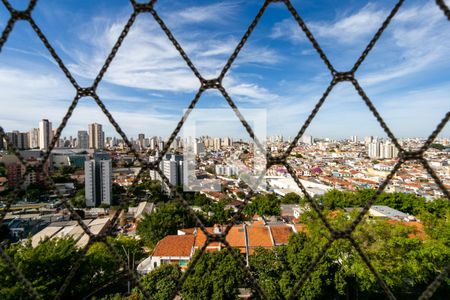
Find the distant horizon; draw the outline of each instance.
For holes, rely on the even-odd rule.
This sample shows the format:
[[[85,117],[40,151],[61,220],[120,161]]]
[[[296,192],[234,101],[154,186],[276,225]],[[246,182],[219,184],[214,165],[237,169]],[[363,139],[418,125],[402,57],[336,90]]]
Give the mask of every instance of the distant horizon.
[[[370,137],[377,138],[383,140],[390,140],[390,138],[385,135],[382,136],[373,134],[358,136],[360,135],[356,135],[340,136],[339,137],[333,136],[317,136],[310,134],[306,133],[301,136],[299,141],[301,142],[303,137],[307,137],[311,136],[315,140],[317,139],[322,140],[327,139],[339,141],[348,140],[353,136],[357,137],[359,141],[363,141],[365,137]],[[194,137],[199,138],[203,137],[218,138],[230,138],[234,140],[243,140],[247,141],[251,140],[250,136],[236,136],[225,134],[220,134],[215,135],[207,134],[199,134]],[[127,135],[127,138],[130,139],[137,140],[139,134],[144,134],[145,138],[154,138],[152,137],[160,138],[164,141],[167,141],[170,136],[166,136],[155,134],[150,135],[143,132],[141,132],[134,135]],[[75,132],[71,134],[64,134],[64,129],[59,139],[70,138],[77,138],[78,131],[88,131],[88,124],[86,124],[86,128],[80,129]],[[282,137],[284,141],[287,141],[290,137],[293,141],[296,135],[284,135],[280,133],[278,134],[267,134],[266,137],[267,139],[271,138]],[[397,139],[402,140],[424,140],[428,139],[428,135],[427,137],[412,136],[408,137],[400,137],[396,136]],[[107,134],[104,128],[104,124],[96,122],[102,126],[102,128],[105,133],[105,138],[112,138],[123,139],[116,131],[115,135]],[[23,131],[14,129],[10,131],[5,131],[6,133],[14,131],[18,131],[22,133],[28,132],[32,129],[39,127],[37,126]],[[448,136],[443,136],[440,133],[435,140],[450,139],[450,135]],[[50,119],[45,119],[52,123],[52,131],[56,129],[53,125],[54,124]],[[176,137],[184,138],[180,134]]]

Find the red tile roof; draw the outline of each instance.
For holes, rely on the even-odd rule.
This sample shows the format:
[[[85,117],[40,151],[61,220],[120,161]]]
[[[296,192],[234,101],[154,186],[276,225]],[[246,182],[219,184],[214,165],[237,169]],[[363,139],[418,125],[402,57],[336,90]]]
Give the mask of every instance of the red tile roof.
[[[248,226],[247,229],[249,242],[249,246],[252,247],[271,247],[273,246],[271,238],[267,227],[263,226]]]
[[[195,237],[192,235],[168,235],[158,242],[153,252],[152,256],[182,256],[187,257],[191,256],[192,250],[194,243]]]
[[[288,242],[289,237],[293,232],[292,228],[289,226],[282,225],[280,226],[270,226],[270,227],[275,244],[276,245],[280,245],[287,244]]]
[[[234,225],[230,230],[225,240],[229,243],[231,247],[240,249],[241,253],[245,253],[246,252],[245,245],[246,247],[245,242],[244,229],[242,225]]]

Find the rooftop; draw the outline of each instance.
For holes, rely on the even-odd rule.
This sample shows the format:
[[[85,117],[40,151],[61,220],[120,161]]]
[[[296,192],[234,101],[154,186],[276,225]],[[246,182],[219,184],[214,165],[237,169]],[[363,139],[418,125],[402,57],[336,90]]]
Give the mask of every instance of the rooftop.
[[[168,235],[158,242],[153,252],[152,256],[168,256],[189,257],[191,256],[195,240],[195,236],[191,235]]]

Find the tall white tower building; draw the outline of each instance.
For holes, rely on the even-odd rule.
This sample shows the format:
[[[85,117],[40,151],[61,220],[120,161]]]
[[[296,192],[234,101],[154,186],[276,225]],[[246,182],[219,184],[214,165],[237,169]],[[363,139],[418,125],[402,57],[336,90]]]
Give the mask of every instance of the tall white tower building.
[[[29,147],[32,149],[39,148],[39,128],[34,128],[29,131]]]
[[[47,150],[48,149],[52,139],[53,138],[52,123],[47,120],[48,119],[44,119],[39,122],[39,148],[43,150]]]
[[[89,137],[89,148],[94,149],[104,149],[104,133],[102,130],[102,125],[97,123],[93,123],[88,125]]]

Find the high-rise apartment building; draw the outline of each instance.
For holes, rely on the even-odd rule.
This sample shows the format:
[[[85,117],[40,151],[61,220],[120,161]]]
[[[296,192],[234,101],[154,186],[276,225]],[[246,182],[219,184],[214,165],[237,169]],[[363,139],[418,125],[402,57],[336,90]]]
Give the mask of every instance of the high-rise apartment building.
[[[379,142],[374,142],[370,143],[367,145],[368,155],[370,158],[378,158],[389,159],[394,158],[398,156],[398,149],[395,147],[396,146],[388,141],[383,143],[378,141]]]
[[[380,142],[377,142],[373,143],[369,143],[367,144],[368,156],[371,158],[379,158],[380,156],[380,152],[381,144]]]
[[[193,150],[195,155],[198,155],[205,154],[205,147],[203,143],[201,142],[194,142],[194,145]]]
[[[102,153],[95,153],[93,159],[85,162],[85,189],[86,207],[94,207],[102,204],[111,205],[112,201],[112,162],[108,154]]]
[[[366,136],[364,139],[365,144],[367,145],[367,144],[375,142],[377,140],[372,136]]]
[[[182,155],[179,155],[168,153],[163,156],[163,157],[159,165],[159,167],[164,175],[166,176],[171,184],[175,186],[183,185],[183,160],[184,160]],[[158,172],[154,170],[150,170],[149,174],[152,180],[158,180],[162,181],[162,179]],[[149,162],[154,162],[158,157],[158,152],[153,156],[149,156]]]
[[[100,149],[100,150],[104,149],[104,133],[102,130],[102,125],[97,123],[93,123],[88,125],[89,144],[89,148],[94,149]]]
[[[152,137],[150,140],[150,148],[151,150],[155,150],[157,146],[157,139],[156,137]]]
[[[53,124],[46,119],[44,119],[39,122],[39,148],[43,150],[47,150],[49,147],[53,137],[52,125]]]
[[[33,149],[38,148],[39,148],[39,128],[34,128],[30,130],[28,134],[28,139],[29,148]]]
[[[181,155],[172,154],[170,157],[166,157],[162,162],[163,171],[164,175],[168,178],[170,183],[175,186],[179,186],[183,184],[183,156]]]
[[[214,150],[220,150],[221,148],[221,139],[219,138],[214,138],[214,143],[213,141],[214,145],[213,143]]]
[[[229,137],[225,137],[222,142],[222,144],[224,147],[228,147],[232,146],[232,139]]]
[[[89,147],[89,136],[87,131],[78,131],[77,136],[77,148],[82,149],[88,149]]]
[[[141,133],[139,134],[138,135],[138,142],[141,149],[142,149],[146,146],[144,144],[145,138],[145,134]]]
[[[22,150],[27,149],[29,149],[28,133],[22,133],[18,131],[14,131],[12,132],[7,132],[6,135],[7,135],[10,142],[13,145],[18,149]]]

